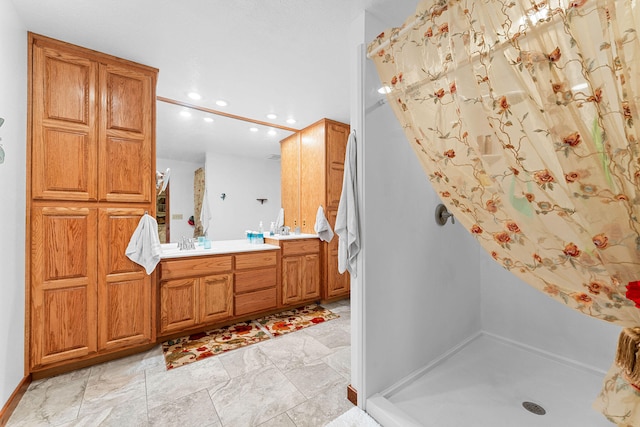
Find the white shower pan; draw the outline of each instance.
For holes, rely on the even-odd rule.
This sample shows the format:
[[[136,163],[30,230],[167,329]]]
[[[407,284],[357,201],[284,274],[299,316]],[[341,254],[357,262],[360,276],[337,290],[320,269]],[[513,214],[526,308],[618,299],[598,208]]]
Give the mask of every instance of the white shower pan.
[[[424,368],[385,391],[367,400],[366,411],[385,427],[411,427],[415,426],[456,427],[466,426],[485,427],[611,427],[611,423],[590,406],[599,393],[605,373],[589,367],[578,365],[566,359],[485,333],[480,333],[459,346],[436,362]],[[531,402],[543,407],[547,414],[539,415],[527,411],[523,406],[523,402]]]

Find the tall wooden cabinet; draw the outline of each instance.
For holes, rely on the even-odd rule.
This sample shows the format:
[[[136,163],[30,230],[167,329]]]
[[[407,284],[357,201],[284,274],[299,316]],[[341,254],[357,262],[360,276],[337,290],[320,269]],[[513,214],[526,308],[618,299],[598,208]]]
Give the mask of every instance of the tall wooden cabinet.
[[[332,228],[334,228],[342,188],[347,139],[350,131],[349,125],[327,119],[323,119],[281,141],[281,193],[285,224],[293,230],[299,226],[302,233],[315,233],[314,228],[318,207],[323,206],[326,217]],[[332,299],[348,296],[350,292],[350,280],[349,273],[339,274],[337,268],[337,251],[338,239],[336,235],[330,243],[323,242],[321,253],[321,299]]]
[[[155,213],[155,190],[152,173],[155,169],[155,101],[156,69],[30,33],[29,46],[28,210],[28,270],[30,370],[33,372],[154,341],[154,278],[124,255],[125,249],[144,212]]]

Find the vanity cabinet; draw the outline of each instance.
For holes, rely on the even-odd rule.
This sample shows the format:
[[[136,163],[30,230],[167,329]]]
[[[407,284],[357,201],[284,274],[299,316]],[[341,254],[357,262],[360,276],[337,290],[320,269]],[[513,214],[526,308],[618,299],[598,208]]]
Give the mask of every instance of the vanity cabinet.
[[[155,168],[155,99],[156,69],[41,36],[29,33],[29,90],[27,172],[27,244],[29,351],[29,368],[32,373],[45,371],[111,353],[155,342],[154,275],[148,276],[142,267],[129,260],[124,254],[130,238],[144,213],[155,214],[155,188],[152,172]]]
[[[159,336],[166,336],[190,332],[218,323],[222,323],[249,315],[276,309],[278,305],[278,291],[279,279],[278,266],[279,254],[277,249],[233,254],[199,256],[180,258],[168,258],[161,261],[160,266],[159,295]]]
[[[293,230],[299,226],[302,233],[315,233],[314,228],[318,207],[323,206],[326,218],[333,230],[342,188],[346,147],[350,129],[349,125],[327,119],[323,119],[281,141],[281,195],[284,212],[284,223]],[[321,299],[336,299],[348,296],[350,292],[350,280],[348,272],[339,275],[337,268],[337,250],[338,240],[337,235],[330,243],[322,242],[320,262],[321,276]]]
[[[233,292],[232,255],[200,257],[160,261],[160,286],[159,331],[161,335],[187,330],[206,324],[232,317],[233,313]]]
[[[275,244],[280,246],[281,250],[281,263],[282,275],[281,298],[283,306],[295,305],[319,299],[321,294],[320,284],[321,282],[321,265],[320,242],[317,238],[288,240],[279,240],[266,238],[266,241],[270,244]]]

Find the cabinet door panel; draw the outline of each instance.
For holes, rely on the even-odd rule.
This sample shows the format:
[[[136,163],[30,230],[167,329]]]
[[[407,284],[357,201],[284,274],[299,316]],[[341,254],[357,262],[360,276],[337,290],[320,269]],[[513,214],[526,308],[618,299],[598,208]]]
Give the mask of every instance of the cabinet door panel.
[[[148,276],[142,267],[130,260],[125,254],[126,247],[144,212],[143,208],[104,208],[99,211],[99,242],[109,242],[101,246],[99,253],[99,278],[98,282],[99,316],[98,340],[100,349],[108,349],[146,343],[154,339],[152,329],[152,276]]]
[[[161,313],[160,326],[162,334],[174,331],[178,331],[196,326],[198,313],[197,310],[197,279],[192,278],[190,279],[180,279],[163,282],[160,288],[160,309]]]
[[[338,270],[338,239],[336,236],[332,241],[327,244],[326,261],[327,266],[326,271],[326,292],[324,295],[325,298],[330,298],[349,294],[350,290],[350,274],[346,271],[341,275]],[[334,228],[337,214],[337,209],[332,209],[327,212],[327,218],[332,228]]]
[[[303,256],[303,266],[301,282],[301,298],[304,300],[312,298],[320,298],[320,258],[318,254],[308,254]]]
[[[346,147],[350,126],[333,123],[329,123],[327,127],[326,143],[327,145],[327,208],[337,208],[339,203],[342,188],[344,169],[344,163],[346,152]]]
[[[317,210],[320,205],[325,206],[326,181],[325,164],[326,159],[325,152],[325,144],[324,140],[325,132],[324,122],[321,122],[316,125],[301,131],[300,142],[300,166],[301,164],[300,181],[301,188],[300,209],[301,231],[304,233],[314,233],[314,227]]]
[[[299,146],[300,135],[297,133],[281,141],[281,201],[284,212],[284,224],[292,228],[300,225],[300,144]]]
[[[150,280],[146,278],[130,280],[117,282],[109,281],[103,284],[100,289],[99,344],[100,349],[110,349],[135,345],[150,342],[151,333],[150,302]]]
[[[207,276],[200,278],[199,287],[200,296],[199,303],[200,310],[199,323],[209,323],[227,318],[233,316],[233,297],[232,274],[225,274],[223,275]]]
[[[32,210],[31,323],[31,367],[66,360],[96,352],[96,259],[97,213],[95,209],[81,208],[37,207]]]
[[[302,256],[293,256],[291,257],[282,257],[282,303],[286,305],[302,300],[301,293],[301,280]]]
[[[96,199],[97,186],[96,175],[97,153],[95,123],[96,119],[95,92],[98,72],[95,62],[68,54],[39,46],[33,46],[33,57],[31,118],[33,123],[31,151],[32,155],[32,196],[36,199],[78,200],[83,201]]]
[[[155,75],[110,64],[100,66],[100,94],[104,110],[100,117],[99,136],[100,143],[98,165],[100,173],[99,186],[99,195],[101,200],[121,202],[151,202],[153,152],[152,145],[154,130],[155,96]]]

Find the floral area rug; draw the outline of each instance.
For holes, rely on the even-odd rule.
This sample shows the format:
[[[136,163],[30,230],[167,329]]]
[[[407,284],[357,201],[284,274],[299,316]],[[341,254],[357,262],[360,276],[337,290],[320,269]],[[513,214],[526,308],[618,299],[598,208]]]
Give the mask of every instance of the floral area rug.
[[[334,319],[340,316],[318,305],[315,304],[285,311],[256,320],[262,327],[275,337]]]
[[[295,331],[340,317],[338,315],[316,304],[312,304],[261,318],[253,321],[240,322],[233,325],[220,328],[162,342],[162,347],[167,370],[175,368],[232,350]]]

